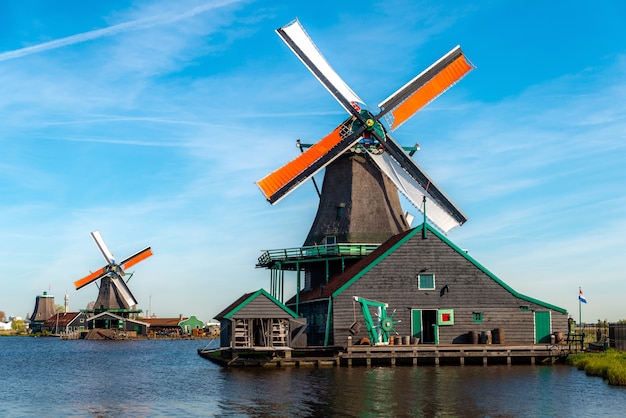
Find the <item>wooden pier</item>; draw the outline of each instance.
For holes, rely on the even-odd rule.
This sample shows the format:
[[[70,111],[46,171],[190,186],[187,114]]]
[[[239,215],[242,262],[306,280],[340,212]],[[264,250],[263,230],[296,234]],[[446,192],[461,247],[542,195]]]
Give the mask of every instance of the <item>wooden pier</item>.
[[[452,344],[446,345],[418,344],[416,345],[352,345],[345,347],[320,347],[316,348],[262,351],[256,350],[236,350],[230,349],[198,350],[198,354],[203,357],[225,367],[309,367],[398,366],[455,365],[459,366],[476,365],[552,364],[564,359],[572,352],[567,345],[538,344],[528,345],[504,344]]]
[[[498,345],[482,344],[462,345],[458,344],[442,345],[431,345],[422,345],[348,346],[341,356],[341,364],[350,367],[356,365],[383,365],[394,366],[399,364],[416,366],[421,365],[464,365],[469,364],[478,365],[507,364],[525,364],[548,363],[553,364],[560,359],[565,358],[570,352],[567,346],[539,344],[529,345]]]

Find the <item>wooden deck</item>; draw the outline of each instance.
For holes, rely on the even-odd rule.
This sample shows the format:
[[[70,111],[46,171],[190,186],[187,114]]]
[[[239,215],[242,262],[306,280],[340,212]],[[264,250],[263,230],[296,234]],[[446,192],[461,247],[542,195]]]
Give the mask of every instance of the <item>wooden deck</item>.
[[[463,345],[459,344],[441,345],[426,345],[360,346],[349,346],[341,356],[341,362],[347,366],[360,365],[370,366],[375,365],[385,365],[394,366],[399,364],[408,365],[432,365],[449,364],[456,365],[475,364],[487,366],[493,364],[535,364],[539,362],[552,364],[568,355],[570,351],[567,346],[561,345],[536,344],[532,345],[501,345],[481,344]]]
[[[567,345],[536,344],[530,345],[502,344],[495,345],[489,344],[456,344],[444,345],[424,344],[422,345],[383,345],[379,346],[357,345],[340,348],[316,348],[282,350],[278,349],[266,350],[236,350],[230,349],[198,350],[199,356],[226,367],[324,367],[383,366],[470,365],[476,365],[551,364],[564,359],[572,352]]]

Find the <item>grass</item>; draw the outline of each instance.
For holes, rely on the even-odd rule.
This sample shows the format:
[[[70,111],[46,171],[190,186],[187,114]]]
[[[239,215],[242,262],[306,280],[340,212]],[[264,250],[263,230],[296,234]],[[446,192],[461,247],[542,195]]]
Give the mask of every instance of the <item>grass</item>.
[[[567,364],[575,366],[580,370],[584,370],[587,375],[603,377],[610,385],[621,386],[626,386],[626,352],[611,350],[599,353],[581,353],[568,356],[567,360]]]

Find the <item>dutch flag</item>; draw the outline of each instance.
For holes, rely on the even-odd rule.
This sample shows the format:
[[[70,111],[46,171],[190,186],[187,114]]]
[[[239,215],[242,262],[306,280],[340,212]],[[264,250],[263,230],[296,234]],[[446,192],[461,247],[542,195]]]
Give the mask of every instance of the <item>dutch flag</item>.
[[[587,303],[587,301],[583,293],[581,288],[579,288],[579,301],[584,302],[582,303]]]

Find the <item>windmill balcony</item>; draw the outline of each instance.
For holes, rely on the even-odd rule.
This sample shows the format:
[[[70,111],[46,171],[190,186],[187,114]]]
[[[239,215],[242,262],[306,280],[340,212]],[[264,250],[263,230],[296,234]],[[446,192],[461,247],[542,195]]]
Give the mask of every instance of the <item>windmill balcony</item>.
[[[257,267],[263,268],[267,268],[279,263],[302,260],[321,259],[331,257],[363,257],[369,254],[378,248],[381,244],[336,243],[338,244],[332,244],[281,249],[268,250],[264,251],[258,259]]]

